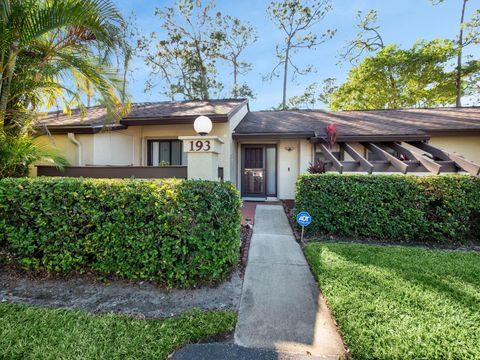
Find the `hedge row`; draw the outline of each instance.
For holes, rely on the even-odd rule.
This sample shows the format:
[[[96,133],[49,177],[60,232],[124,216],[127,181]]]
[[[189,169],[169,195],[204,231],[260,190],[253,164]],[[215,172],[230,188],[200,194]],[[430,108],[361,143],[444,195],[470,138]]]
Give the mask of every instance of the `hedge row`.
[[[62,178],[15,179],[10,178],[0,180],[0,247],[7,248],[24,267],[60,272],[78,271],[82,272],[91,270],[106,274],[115,274],[124,278],[155,280],[170,286],[192,286],[200,282],[209,282],[222,279],[237,262],[239,254],[240,210],[241,201],[238,192],[232,184],[202,181],[160,180],[109,180]]]
[[[480,238],[480,178],[457,175],[447,176],[426,176],[422,177],[397,175],[343,175],[325,174],[323,175],[305,175],[300,177],[296,186],[296,213],[307,210],[313,216],[312,223],[307,229],[310,233],[370,238],[396,242],[401,241],[443,243],[460,243]]]

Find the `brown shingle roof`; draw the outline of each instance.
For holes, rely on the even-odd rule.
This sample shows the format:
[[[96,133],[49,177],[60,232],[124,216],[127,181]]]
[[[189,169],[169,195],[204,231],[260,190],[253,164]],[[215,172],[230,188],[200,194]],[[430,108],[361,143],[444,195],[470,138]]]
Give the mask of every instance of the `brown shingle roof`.
[[[214,122],[228,121],[229,117],[247,101],[244,99],[226,99],[224,100],[194,101],[186,101],[170,102],[172,101],[159,102],[137,103],[132,105],[131,112],[126,116],[120,120],[120,124],[114,124],[114,121],[108,118],[106,108],[102,107],[92,107],[87,109],[85,117],[79,110],[74,110],[71,115],[65,114],[61,111],[52,112],[38,119],[36,122],[37,127],[47,126],[49,130],[59,132],[68,129],[91,129],[96,128],[100,130],[105,124],[109,124],[114,127],[124,128],[128,125],[129,126],[158,123],[183,123],[192,122],[197,116],[204,115],[211,117]]]
[[[147,118],[172,117],[201,116],[199,115],[213,116],[217,115],[222,116],[226,116],[240,105],[246,101],[245,99],[226,99],[224,100],[194,101],[168,102],[155,102],[149,103],[133,104],[132,111],[124,119]]]
[[[92,107],[87,109],[87,113],[83,116],[80,111],[76,109],[72,111],[71,115],[67,115],[61,111],[50,112],[45,116],[43,116],[36,121],[36,125],[61,126],[80,126],[101,125],[106,123],[107,117],[107,113],[106,108],[102,107]]]
[[[316,110],[290,111],[272,111],[250,112],[235,129],[235,137],[260,136],[268,134],[271,136],[277,135],[301,136],[312,137],[316,132],[322,137],[325,128],[330,122],[336,126],[339,138],[346,137],[379,136],[397,136],[426,137],[430,134],[437,132],[480,131],[480,108],[441,108],[437,109],[376,110],[368,111],[345,111],[331,112]]]

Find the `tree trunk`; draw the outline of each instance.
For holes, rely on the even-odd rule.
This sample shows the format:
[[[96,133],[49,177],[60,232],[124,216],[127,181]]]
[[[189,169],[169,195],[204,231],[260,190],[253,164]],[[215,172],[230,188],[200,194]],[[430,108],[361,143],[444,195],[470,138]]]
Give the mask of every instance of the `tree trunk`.
[[[458,41],[458,56],[457,60],[456,81],[456,107],[462,107],[462,67],[463,45],[463,26],[465,15],[466,5],[469,0],[463,0],[463,4],[462,9],[460,23],[460,29]]]
[[[393,98],[391,104],[389,105],[391,109],[399,109],[398,100],[399,97],[398,90],[394,76],[392,75],[392,71],[393,72],[391,68],[389,68],[389,78],[390,84],[392,88],[393,92]]]
[[[130,60],[130,51],[127,51],[127,54],[125,54],[125,58],[124,65],[122,89],[121,98],[122,104],[125,104],[126,98],[126,90],[127,78]]]
[[[201,78],[202,85],[201,86],[202,97],[203,99],[201,100],[208,100],[209,98],[209,93],[207,76],[206,71],[199,46],[198,41],[195,41],[195,49],[198,57],[200,74]]]
[[[290,50],[290,39],[287,44],[285,56],[284,74],[283,85],[283,91],[282,106],[282,110],[286,110],[287,87],[288,73],[289,52]]]
[[[10,91],[11,83],[13,76],[15,68],[18,50],[18,42],[14,42],[11,47],[9,56],[8,57],[7,63],[4,69],[1,89],[0,100],[0,126],[4,126],[8,125],[6,117],[6,113],[8,102],[10,95]]]
[[[4,77],[4,68],[5,64],[4,63],[4,58],[5,54],[2,50],[0,57],[0,67],[1,65],[0,73],[0,95],[2,91],[3,80],[2,82],[1,78],[2,80]]]
[[[234,66],[233,73],[234,81],[233,90],[233,94],[234,98],[237,98],[238,96],[238,82],[237,84],[238,71],[237,60],[235,59],[233,63],[233,68]]]
[[[89,109],[91,101],[90,88],[90,83],[88,79],[86,81],[86,88],[87,92],[86,90],[87,96],[87,106]]]

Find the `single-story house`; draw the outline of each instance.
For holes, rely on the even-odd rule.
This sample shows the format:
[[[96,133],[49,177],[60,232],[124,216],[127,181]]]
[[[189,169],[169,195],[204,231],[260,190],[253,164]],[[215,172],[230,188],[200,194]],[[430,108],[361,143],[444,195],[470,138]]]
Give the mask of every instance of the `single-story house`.
[[[209,116],[214,126],[209,136],[219,140],[214,152],[218,157],[218,177],[236,184],[244,199],[293,199],[295,183],[299,174],[307,172],[311,163],[321,159],[329,171],[341,172],[434,174],[461,172],[476,176],[480,173],[480,128],[480,107],[329,112],[321,110],[264,111],[250,111],[247,99],[226,99],[222,100],[143,103],[134,104],[130,113],[117,122],[109,122],[104,107],[90,107],[83,117],[78,110],[68,115],[61,112],[51,112],[36,122],[37,130],[46,134],[37,139],[59,149],[72,165],[62,173],[45,166],[38,166],[38,175],[55,176],[128,177],[134,176],[138,178],[172,177],[187,178],[191,167],[204,165],[200,157],[191,160],[188,155],[196,143],[184,144],[188,136],[195,140],[194,121],[200,115]],[[333,123],[336,134],[334,144],[329,140],[325,128]]]

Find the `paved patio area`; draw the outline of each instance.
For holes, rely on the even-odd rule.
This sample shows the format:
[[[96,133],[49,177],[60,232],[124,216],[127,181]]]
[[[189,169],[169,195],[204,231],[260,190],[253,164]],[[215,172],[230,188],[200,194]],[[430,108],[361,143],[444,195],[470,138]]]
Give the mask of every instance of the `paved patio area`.
[[[271,201],[267,202],[255,201],[243,201],[242,210],[241,208],[242,214],[242,225],[246,225],[246,220],[249,219],[251,224],[254,224],[255,218],[256,207],[259,205],[281,205],[281,201]]]

